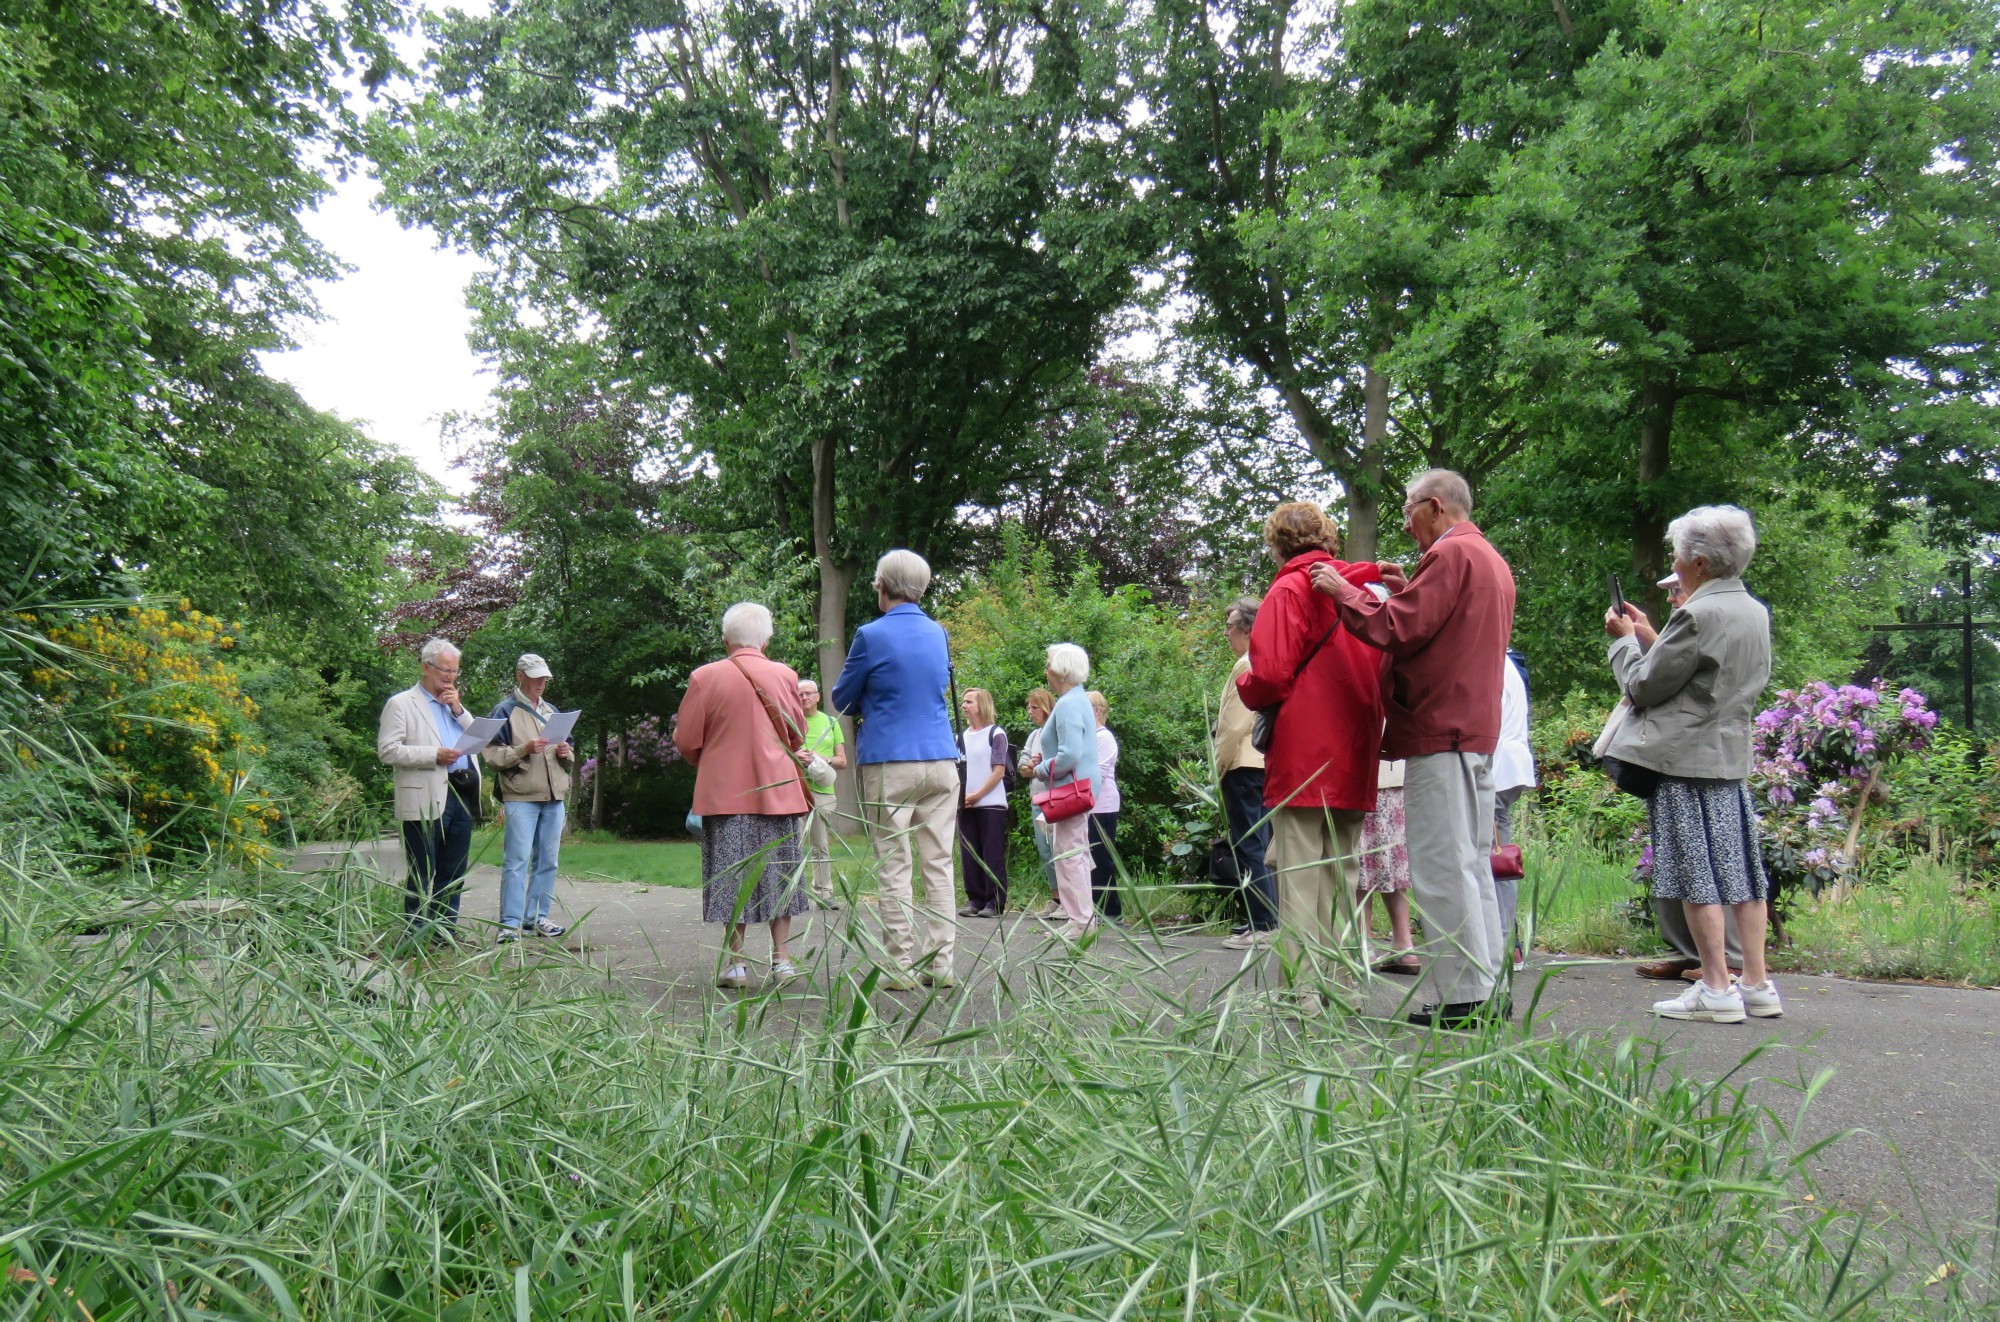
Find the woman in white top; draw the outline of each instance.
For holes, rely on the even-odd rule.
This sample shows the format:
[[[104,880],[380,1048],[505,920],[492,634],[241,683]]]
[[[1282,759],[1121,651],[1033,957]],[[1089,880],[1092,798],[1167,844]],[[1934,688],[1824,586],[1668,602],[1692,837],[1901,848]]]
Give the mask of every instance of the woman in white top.
[[[1094,908],[1099,916],[1115,920],[1122,916],[1122,905],[1117,887],[1116,840],[1121,800],[1116,778],[1119,747],[1117,739],[1105,724],[1108,714],[1108,702],[1101,690],[1088,692],[1097,722],[1096,740],[1099,769],[1090,824],[1092,866],[1091,881]]]
[[[996,722],[995,704],[989,691],[976,688],[967,690],[960,701],[966,727],[960,738],[964,769],[963,796],[958,815],[961,872],[967,901],[958,916],[996,918],[1005,910],[1007,883],[1006,856],[1007,798],[1004,782],[1008,755],[1006,736]]]
[[[1509,652],[1503,662],[1501,729],[1492,761],[1492,778],[1495,794],[1495,846],[1513,843],[1512,807],[1525,791],[1536,784],[1534,760],[1529,738],[1529,709],[1526,683],[1514,653]],[[1514,968],[1520,969],[1524,961],[1517,925],[1519,879],[1495,877],[1495,890],[1505,942],[1511,946]]]

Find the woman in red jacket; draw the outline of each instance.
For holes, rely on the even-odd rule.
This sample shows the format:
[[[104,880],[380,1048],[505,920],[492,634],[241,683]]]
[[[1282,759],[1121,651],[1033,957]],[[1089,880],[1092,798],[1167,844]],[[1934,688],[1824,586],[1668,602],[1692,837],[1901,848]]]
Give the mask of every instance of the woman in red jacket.
[[[1255,620],[1250,642],[1251,670],[1237,680],[1241,700],[1252,710],[1279,706],[1265,763],[1265,804],[1272,822],[1271,865],[1279,883],[1280,960],[1288,983],[1314,1004],[1340,964],[1367,968],[1366,931],[1356,933],[1352,883],[1361,819],[1374,808],[1383,717],[1382,690],[1384,655],[1341,628],[1332,602],[1312,589],[1309,571],[1314,564],[1328,563],[1355,585],[1381,580],[1374,563],[1347,564],[1335,558],[1339,531],[1315,503],[1287,501],[1271,513],[1263,530],[1267,549],[1280,566]],[[1342,955],[1350,941],[1359,948]]]

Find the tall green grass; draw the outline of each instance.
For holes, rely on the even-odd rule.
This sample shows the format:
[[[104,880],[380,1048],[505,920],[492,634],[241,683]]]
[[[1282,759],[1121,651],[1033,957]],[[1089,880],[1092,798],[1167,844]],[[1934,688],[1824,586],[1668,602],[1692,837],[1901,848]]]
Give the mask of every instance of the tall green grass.
[[[394,898],[346,869],[243,885],[247,910],[114,923],[58,856],[16,840],[5,849],[0,905],[0,1312],[6,1318],[294,1317],[339,1319],[1048,1318],[1900,1318],[1916,1307],[1971,1314],[1978,1264],[1918,1298],[1880,1247],[1840,1214],[1807,1206],[1786,1121],[1747,1106],[1731,1085],[1676,1080],[1650,1043],[1538,1038],[1512,1029],[1430,1037],[1359,1018],[1294,1018],[1245,983],[1197,996],[1097,951],[1019,955],[987,989],[931,999],[873,994],[864,962],[831,959],[794,991],[652,1009],[579,964],[526,965],[482,950],[415,966],[368,963]]]
[[[1918,855],[1899,871],[1875,873],[1849,893],[1800,898],[1793,906],[1786,927],[1791,946],[1782,954],[1787,963],[1810,970],[1829,969],[1859,977],[1938,980],[2000,987],[2000,909],[1990,888],[1968,881],[1949,859]]]

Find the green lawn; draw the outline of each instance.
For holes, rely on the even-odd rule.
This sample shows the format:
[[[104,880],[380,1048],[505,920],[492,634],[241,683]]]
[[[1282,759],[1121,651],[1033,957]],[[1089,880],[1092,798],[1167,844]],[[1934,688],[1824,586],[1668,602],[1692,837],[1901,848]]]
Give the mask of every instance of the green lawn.
[[[623,882],[694,889],[701,886],[701,848],[694,840],[631,840],[603,832],[576,831],[566,835],[561,848],[559,871],[562,877],[582,880]],[[866,844],[838,838],[832,847],[839,875],[856,879],[866,870]],[[498,864],[501,860],[501,830],[497,824],[483,826],[474,838],[473,862]]]

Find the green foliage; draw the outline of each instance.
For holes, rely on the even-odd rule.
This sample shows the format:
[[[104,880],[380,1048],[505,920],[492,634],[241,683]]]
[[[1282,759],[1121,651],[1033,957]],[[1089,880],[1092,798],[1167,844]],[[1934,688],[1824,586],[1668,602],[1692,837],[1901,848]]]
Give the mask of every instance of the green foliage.
[[[197,3],[168,12],[136,0],[93,0],[81,5],[28,0],[0,17],[0,470],[0,566],[54,576],[106,577],[143,558],[136,546],[168,520],[199,517],[198,501],[217,498],[185,461],[269,438],[271,425],[244,396],[269,393],[251,353],[281,343],[285,321],[310,307],[305,282],[334,268],[298,218],[328,187],[323,170],[344,168],[353,144],[335,77],[358,62],[388,58],[382,30],[396,15],[394,0],[332,6],[304,0],[249,7]],[[239,424],[261,435],[237,438]]]
[[[1906,857],[1925,853],[1951,859],[1965,876],[1991,884],[2000,880],[2000,741],[1974,738],[1958,728],[1941,725],[1933,731],[1923,755],[1898,762],[1889,776],[1887,812],[1881,816],[1877,849],[1886,848]]]
[[[1056,574],[1047,548],[1028,549],[1018,532],[1008,531],[1000,559],[940,609],[939,617],[951,636],[959,688],[982,687],[993,691],[1003,726],[1017,745],[1026,738],[1025,695],[1044,684],[1047,646],[1064,641],[1081,645],[1092,659],[1088,687],[1104,692],[1108,702],[1107,724],[1120,740],[1119,782],[1123,800],[1119,848],[1135,868],[1155,868],[1178,822],[1173,805],[1182,797],[1172,775],[1178,764],[1206,741],[1230,659],[1217,616],[1200,606],[1180,614],[1153,605],[1145,591],[1130,587],[1104,591],[1088,564],[1066,578]]]

